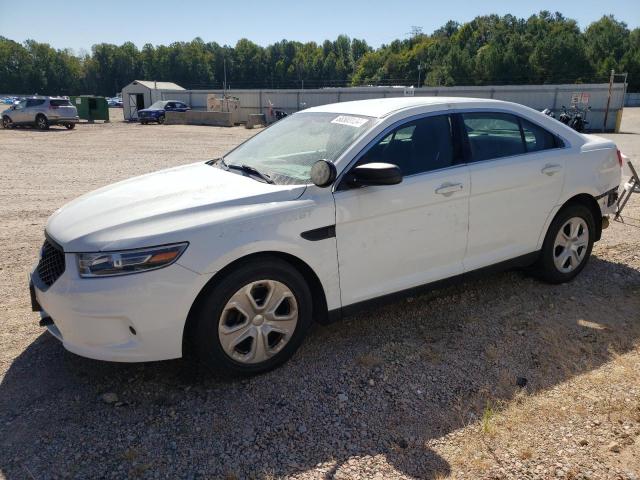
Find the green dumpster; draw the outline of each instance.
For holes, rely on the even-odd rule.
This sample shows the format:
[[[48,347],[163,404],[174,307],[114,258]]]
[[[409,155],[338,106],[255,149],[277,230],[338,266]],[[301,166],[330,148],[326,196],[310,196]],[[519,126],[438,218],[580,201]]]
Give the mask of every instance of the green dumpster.
[[[70,97],[70,101],[77,109],[79,118],[91,122],[98,120],[103,120],[108,123],[109,119],[109,113],[108,104],[105,98],[106,97],[86,95],[82,95],[78,96],[74,96]]]

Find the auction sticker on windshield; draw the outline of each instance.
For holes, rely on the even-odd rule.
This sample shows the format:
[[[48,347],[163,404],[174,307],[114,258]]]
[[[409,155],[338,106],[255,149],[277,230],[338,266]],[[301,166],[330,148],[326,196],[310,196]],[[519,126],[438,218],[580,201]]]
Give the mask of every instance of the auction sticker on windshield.
[[[355,127],[359,127],[366,123],[368,120],[364,118],[344,115],[340,115],[331,121],[331,123],[345,125]]]

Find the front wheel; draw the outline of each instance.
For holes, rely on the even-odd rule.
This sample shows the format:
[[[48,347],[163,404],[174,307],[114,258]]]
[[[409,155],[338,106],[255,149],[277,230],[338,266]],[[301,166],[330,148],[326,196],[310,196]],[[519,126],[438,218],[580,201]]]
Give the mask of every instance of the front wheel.
[[[590,210],[586,206],[576,204],[568,206],[561,210],[549,227],[535,271],[545,281],[556,284],[570,281],[581,272],[586,265],[592,250],[596,229],[595,220]]]
[[[5,115],[2,119],[2,127],[6,129],[12,128],[13,126],[11,119],[11,118]]]
[[[66,129],[71,130],[75,128],[75,123],[66,123],[65,126]]]
[[[164,115],[160,115],[162,116],[159,116],[157,121],[159,125],[160,124],[164,124],[165,120],[165,116]]]
[[[245,374],[255,374],[270,370],[280,365],[292,356],[300,345],[312,321],[312,296],[303,276],[289,264],[275,257],[266,257],[240,265],[235,271],[218,281],[203,293],[192,318],[191,341],[195,347],[199,358],[210,369]]]

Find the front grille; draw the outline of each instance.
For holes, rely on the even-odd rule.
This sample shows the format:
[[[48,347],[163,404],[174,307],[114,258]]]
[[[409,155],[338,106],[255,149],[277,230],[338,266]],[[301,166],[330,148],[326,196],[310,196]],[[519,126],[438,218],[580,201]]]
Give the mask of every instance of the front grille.
[[[45,240],[42,250],[42,254],[37,269],[39,277],[46,286],[49,287],[65,272],[65,257],[63,251],[58,247],[48,240]]]

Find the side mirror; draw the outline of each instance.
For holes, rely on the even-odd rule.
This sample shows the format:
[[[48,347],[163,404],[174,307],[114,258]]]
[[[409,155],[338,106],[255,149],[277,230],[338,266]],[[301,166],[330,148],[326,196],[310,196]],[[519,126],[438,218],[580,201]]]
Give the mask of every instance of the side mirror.
[[[335,166],[333,163],[326,160],[319,160],[313,164],[310,173],[311,180],[317,187],[326,187],[332,184],[338,174]]]
[[[346,178],[348,185],[355,187],[370,185],[372,186],[379,185],[393,185],[401,183],[403,178],[401,170],[397,165],[386,163],[370,163],[357,166],[350,172]]]

